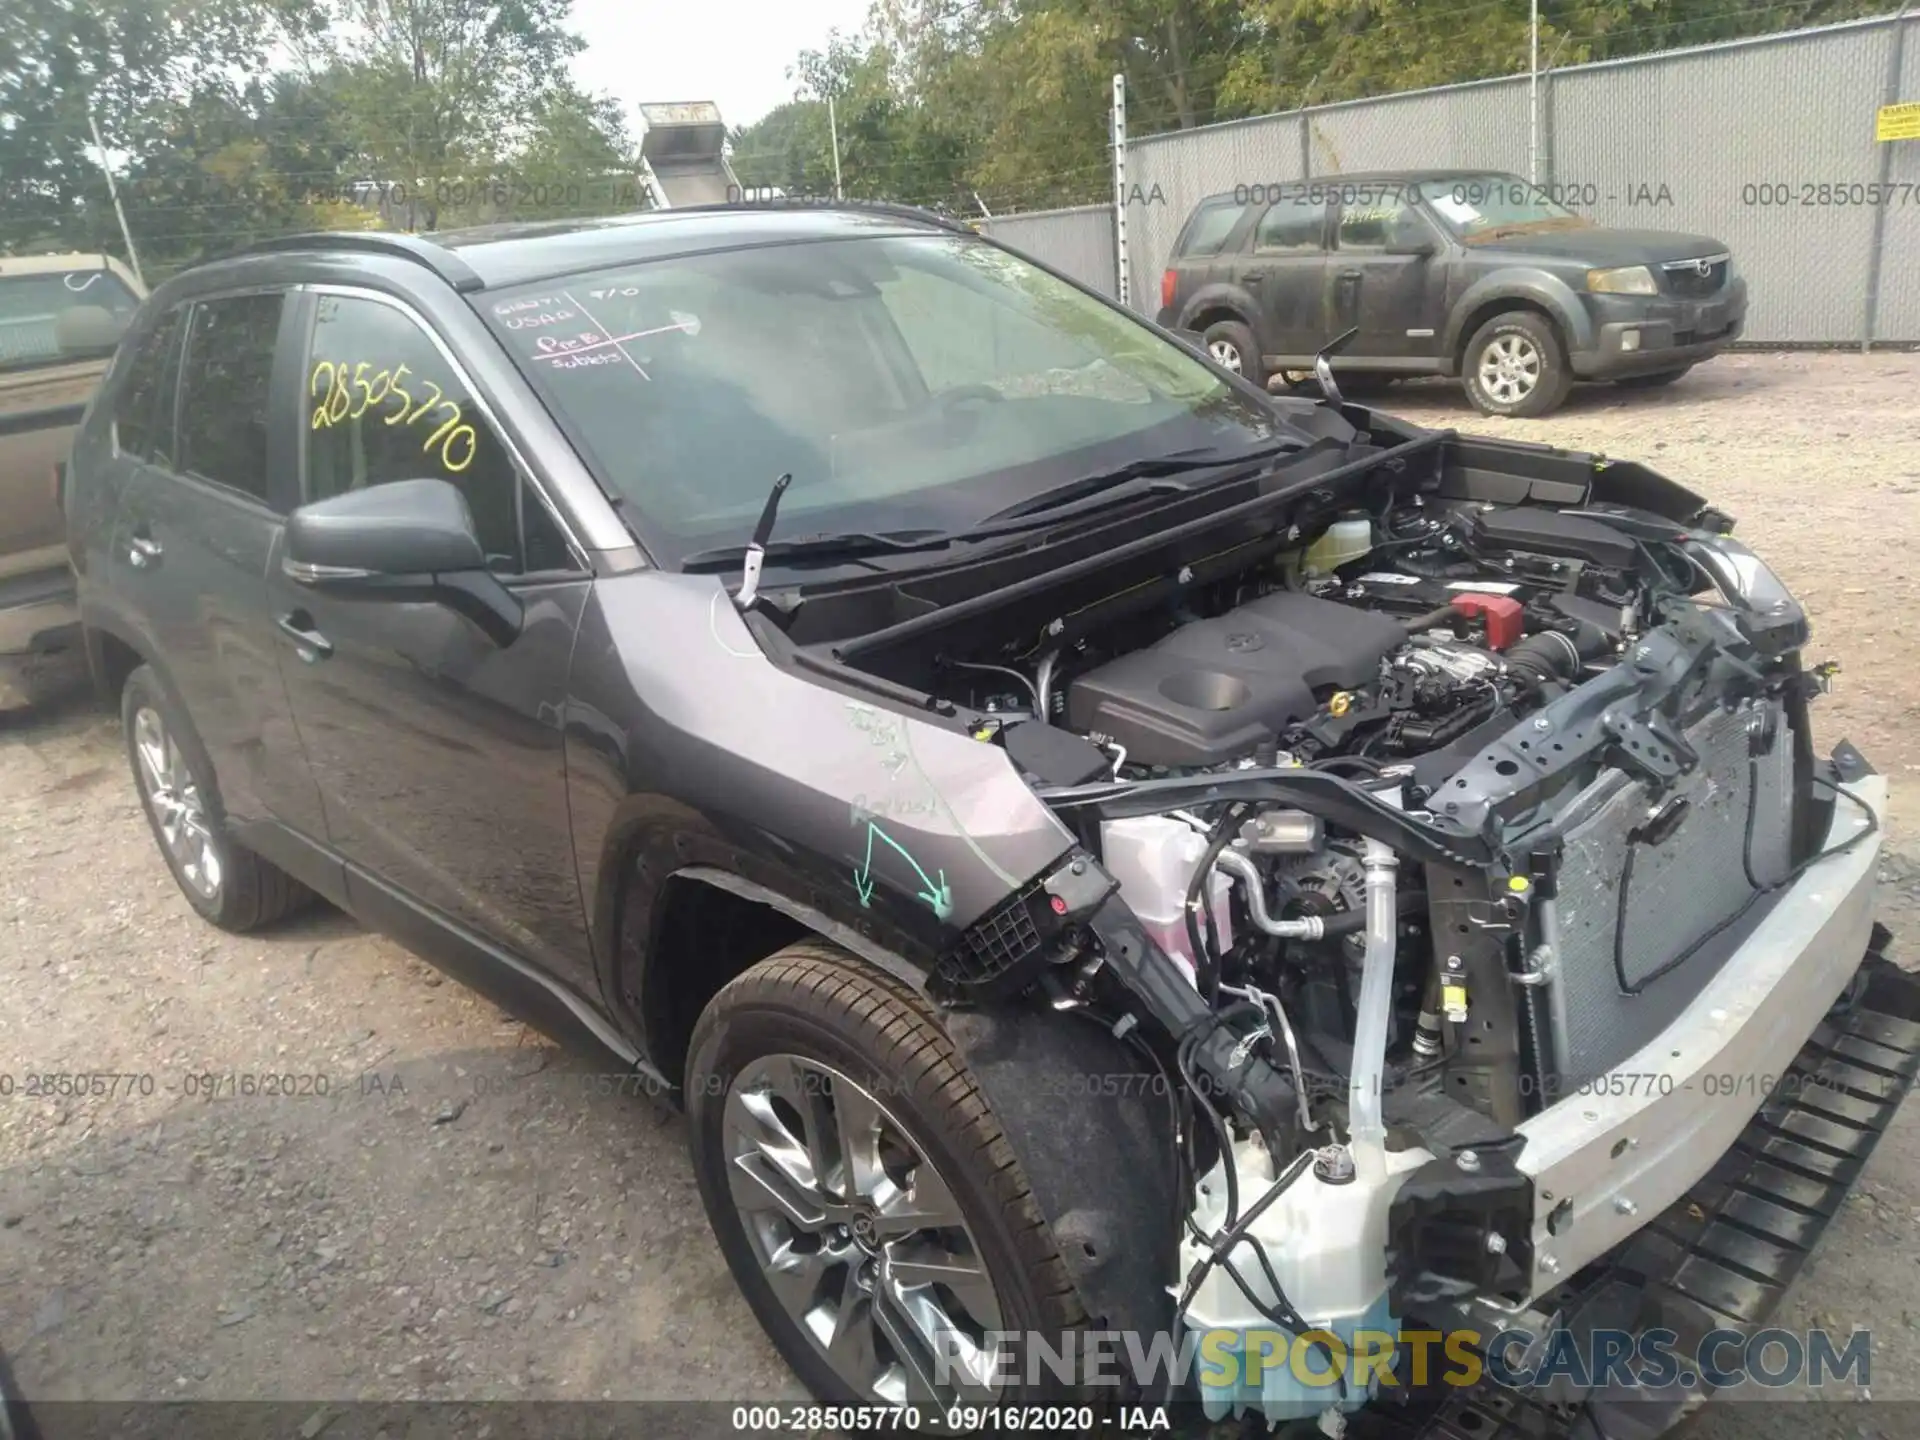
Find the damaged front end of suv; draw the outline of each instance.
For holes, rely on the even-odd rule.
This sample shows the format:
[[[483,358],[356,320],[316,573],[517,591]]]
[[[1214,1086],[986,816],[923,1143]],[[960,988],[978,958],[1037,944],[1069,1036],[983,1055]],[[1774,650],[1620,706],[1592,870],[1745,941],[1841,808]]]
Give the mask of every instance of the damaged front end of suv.
[[[744,617],[768,653],[866,713],[876,764],[851,806],[851,860],[862,909],[891,902],[950,922],[927,983],[1032,1182],[1090,1316],[1110,1328],[1208,1336],[1214,1361],[1272,1334],[1331,1337],[1336,1349],[1412,1328],[1467,1329],[1523,1352],[1566,1324],[1645,1324],[1650,1276],[1702,1326],[1760,1317],[1713,1276],[1751,1287],[1758,1262],[1677,1241],[1597,1310],[1577,1305],[1670,1206],[1701,1216],[1697,1188],[1741,1156],[1793,1077],[1852,1097],[1852,1073],[1903,1078],[1875,1092],[1889,1114],[1911,1076],[1910,1054],[1837,1041],[1868,974],[1882,781],[1852,749],[1816,755],[1809,713],[1830,672],[1802,661],[1809,625],[1796,601],[1702,498],[1634,463],[1419,429],[1346,404],[1276,401],[1310,443],[1223,501],[1058,545],[1044,570],[1013,560],[900,585],[882,624],[867,591]],[[1283,1423],[1378,1401],[1391,1359],[1329,1387],[1286,1364],[1218,1366],[1192,1380],[1208,1415]],[[968,766],[932,773],[955,733],[1003,755],[1023,794]],[[1815,1160],[1781,1162],[1804,1181],[1823,1156],[1844,1186],[1859,1155],[1811,1142]],[[1692,1289],[1669,1269],[1698,1259]]]

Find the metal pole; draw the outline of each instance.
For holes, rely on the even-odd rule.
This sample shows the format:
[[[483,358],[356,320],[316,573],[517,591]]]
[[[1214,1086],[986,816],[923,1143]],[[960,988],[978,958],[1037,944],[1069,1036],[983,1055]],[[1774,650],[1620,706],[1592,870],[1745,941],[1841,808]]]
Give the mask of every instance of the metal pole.
[[[128,254],[130,265],[144,290],[145,284],[137,252],[119,196],[89,96],[87,110],[90,130],[101,168],[105,177],[111,200]]]
[[[837,123],[834,98],[830,93],[827,98],[829,114],[830,138],[833,156],[835,200],[843,199],[840,157],[837,136]]]
[[[1118,300],[1122,306],[1130,306],[1130,262],[1128,244],[1126,186],[1126,131],[1124,74],[1116,73],[1113,78],[1111,133],[1113,152],[1113,168],[1116,288]]]
[[[1539,140],[1540,118],[1539,95],[1539,0],[1531,0],[1530,33],[1530,70],[1529,93],[1530,120],[1529,133],[1529,183],[1535,185],[1539,184]]]
[[[1889,189],[1894,141],[1879,141],[1878,190],[1883,200],[1876,206],[1869,250],[1860,348],[1862,353],[1869,352],[1875,335],[1888,206],[1885,197]],[[1905,45],[1909,4],[1904,1],[1893,19],[1882,104],[1892,104],[1898,100]]]

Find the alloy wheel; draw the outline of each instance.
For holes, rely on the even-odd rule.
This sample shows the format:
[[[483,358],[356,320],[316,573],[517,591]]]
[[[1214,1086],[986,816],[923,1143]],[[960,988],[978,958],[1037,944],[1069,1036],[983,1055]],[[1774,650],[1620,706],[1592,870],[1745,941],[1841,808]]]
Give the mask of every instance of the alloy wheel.
[[[212,830],[196,781],[157,709],[143,706],[134,713],[134,744],[142,787],[152,808],[164,845],[187,883],[203,900],[218,899],[223,873],[219,843]]]
[[[818,1060],[775,1053],[759,1059],[734,1079],[724,1103],[723,1128],[730,1192],[767,1283],[782,1308],[843,1381],[864,1399],[892,1406],[916,1406],[935,1423],[949,1405],[990,1403],[1000,1383],[986,1333],[1003,1328],[1001,1301],[954,1194],[905,1127],[867,1089]]]
[[[1243,361],[1239,348],[1229,341],[1217,339],[1209,342],[1209,354],[1222,367],[1236,374],[1243,373]]]
[[[1538,348],[1526,335],[1509,333],[1497,336],[1482,350],[1478,367],[1478,378],[1483,391],[1498,404],[1511,406],[1524,401],[1541,381],[1542,357]]]

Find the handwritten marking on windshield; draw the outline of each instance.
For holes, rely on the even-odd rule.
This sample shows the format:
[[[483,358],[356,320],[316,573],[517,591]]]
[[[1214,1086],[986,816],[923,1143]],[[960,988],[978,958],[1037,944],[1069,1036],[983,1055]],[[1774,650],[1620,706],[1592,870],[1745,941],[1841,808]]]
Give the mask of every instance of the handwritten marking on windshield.
[[[643,380],[651,380],[646,371],[625,348],[624,341],[640,337],[636,335],[607,340],[585,348],[596,349],[609,344]],[[595,316],[568,291],[563,291],[562,296],[566,303],[579,311],[604,335],[612,334],[611,328],[603,325]]]
[[[626,342],[659,334],[678,331],[697,334],[698,322],[689,316],[688,319],[611,338],[596,338],[590,343],[575,344],[559,340],[551,336],[542,336],[539,342],[540,352],[534,358],[554,358],[558,353],[581,354],[611,346],[618,347]]]
[[[74,293],[82,293],[98,280],[101,272],[88,272],[78,285],[73,282],[80,277],[71,273],[64,276],[63,281],[65,288]]]

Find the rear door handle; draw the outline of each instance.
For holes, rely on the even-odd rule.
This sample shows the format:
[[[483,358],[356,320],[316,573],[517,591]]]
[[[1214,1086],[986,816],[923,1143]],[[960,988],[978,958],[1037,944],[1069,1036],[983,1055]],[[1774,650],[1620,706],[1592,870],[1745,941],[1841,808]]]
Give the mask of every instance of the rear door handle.
[[[280,631],[293,641],[301,658],[309,664],[332,657],[334,646],[322,634],[312,627],[312,618],[303,611],[297,610],[278,619],[277,624]]]
[[[149,536],[136,534],[129,539],[128,561],[134,568],[150,568],[158,564],[163,555],[163,547]]]

